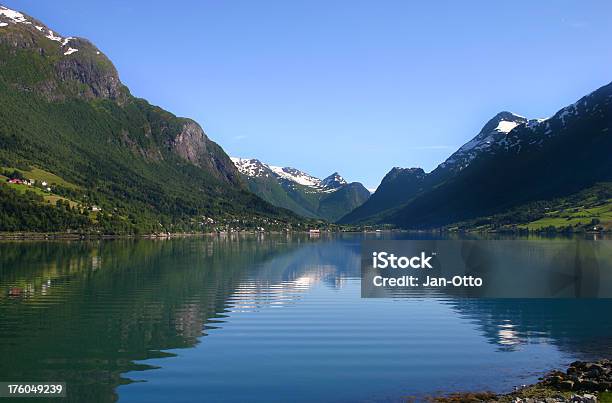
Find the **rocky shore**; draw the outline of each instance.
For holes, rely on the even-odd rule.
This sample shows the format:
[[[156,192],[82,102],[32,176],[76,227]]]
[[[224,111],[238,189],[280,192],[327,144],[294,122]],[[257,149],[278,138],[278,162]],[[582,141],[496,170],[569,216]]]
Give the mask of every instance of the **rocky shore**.
[[[612,362],[609,360],[602,360],[597,362],[586,362],[576,361],[570,365],[566,372],[554,371],[542,380],[542,384],[556,389],[570,391],[582,391],[599,392],[612,391]]]
[[[441,403],[466,403],[487,402],[510,403],[583,403],[612,402],[612,361],[605,359],[594,362],[587,362],[577,361],[572,363],[565,372],[559,371],[553,371],[545,376],[537,383],[533,385],[521,387],[510,393],[501,395],[489,392],[473,393],[458,393],[430,399],[431,401]]]

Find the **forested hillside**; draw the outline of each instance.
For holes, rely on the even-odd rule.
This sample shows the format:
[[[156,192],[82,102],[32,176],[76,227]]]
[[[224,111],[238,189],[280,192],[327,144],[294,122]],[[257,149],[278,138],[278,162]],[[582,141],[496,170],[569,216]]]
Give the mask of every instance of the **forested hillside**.
[[[56,231],[79,230],[130,233],[172,232],[176,231],[266,227],[284,228],[302,221],[291,213],[273,206],[249,192],[234,165],[219,145],[211,141],[196,122],[182,118],[133,96],[123,84],[110,60],[90,42],[82,38],[62,37],[34,18],[3,7],[0,11],[0,146],[0,167],[4,173],[0,180],[0,196],[3,208],[0,217],[0,231]],[[18,171],[29,183],[8,183],[8,178]],[[38,172],[45,172],[58,180],[36,180]]]

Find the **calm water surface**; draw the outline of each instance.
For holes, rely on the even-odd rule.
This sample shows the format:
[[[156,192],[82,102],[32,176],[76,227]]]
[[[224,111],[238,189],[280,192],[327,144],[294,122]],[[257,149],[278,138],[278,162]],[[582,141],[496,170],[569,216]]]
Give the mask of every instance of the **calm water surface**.
[[[486,300],[445,298],[431,299],[360,299],[360,236],[314,239],[298,236],[254,236],[192,239],[88,242],[0,243],[0,381],[67,381],[69,401],[183,402],[304,402],[401,401],[403,397],[466,390],[510,391],[515,385],[533,382],[547,370],[563,366],[576,359],[609,356],[612,350],[612,300]]]

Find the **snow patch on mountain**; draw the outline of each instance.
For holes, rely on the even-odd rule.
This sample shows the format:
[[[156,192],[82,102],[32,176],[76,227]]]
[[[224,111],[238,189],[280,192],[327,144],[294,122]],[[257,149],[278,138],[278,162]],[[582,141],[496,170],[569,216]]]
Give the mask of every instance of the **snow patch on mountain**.
[[[518,125],[518,123],[514,121],[509,121],[501,120],[495,130],[499,132],[508,133]]]
[[[287,167],[269,166],[272,171],[280,177],[291,181],[301,185],[316,188],[321,186],[321,180],[294,168]]]
[[[68,50],[64,52],[64,55],[69,55],[73,53],[78,52],[78,49],[72,48],[70,46]]]
[[[250,159],[231,157],[232,161],[240,173],[247,176],[252,177],[257,177],[270,176],[270,170],[268,166],[262,163],[256,159]]]
[[[9,9],[3,6],[0,6],[0,16],[4,16],[8,18],[14,23],[29,23],[29,22],[22,13]]]
[[[572,117],[578,115],[578,111],[579,103],[581,103],[584,110],[588,112],[586,97],[579,100],[579,101],[564,108],[558,112],[553,117],[559,118],[564,126],[567,124],[567,120]]]
[[[63,40],[64,39],[60,36],[56,36],[54,32],[53,31],[49,29],[47,35],[45,35],[45,37],[53,41],[56,41],[61,43]]]

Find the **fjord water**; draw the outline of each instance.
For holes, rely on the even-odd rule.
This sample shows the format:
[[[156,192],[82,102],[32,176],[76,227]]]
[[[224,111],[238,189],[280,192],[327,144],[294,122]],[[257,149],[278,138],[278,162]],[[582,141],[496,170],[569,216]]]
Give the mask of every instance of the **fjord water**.
[[[612,300],[490,300],[452,298],[360,299],[360,235],[311,239],[305,236],[263,235],[159,240],[126,240],[91,242],[13,242],[0,244],[0,381],[66,381],[69,401],[84,402],[108,401],[149,402],[400,401],[407,396],[422,397],[433,394],[465,390],[511,391],[514,386],[533,382],[547,370],[563,367],[573,360],[609,356],[612,351]]]

